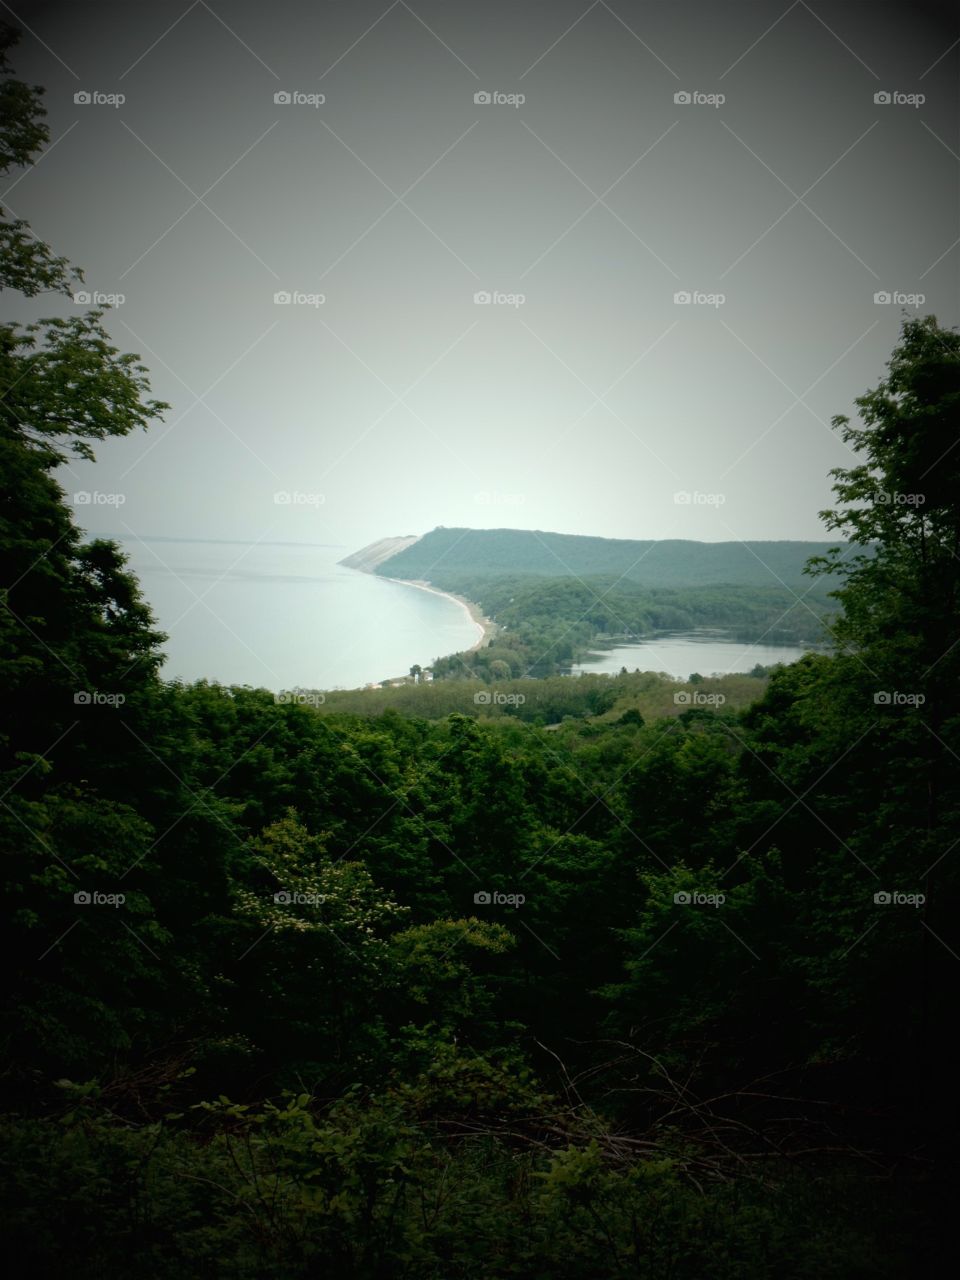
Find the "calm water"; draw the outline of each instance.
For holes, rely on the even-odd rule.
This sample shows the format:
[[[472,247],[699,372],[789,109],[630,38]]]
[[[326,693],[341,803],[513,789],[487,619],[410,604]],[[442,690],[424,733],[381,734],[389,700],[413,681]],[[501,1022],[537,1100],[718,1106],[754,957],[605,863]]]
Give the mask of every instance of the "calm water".
[[[123,539],[124,548],[162,631],[167,632],[165,678],[202,678],[274,689],[354,687],[407,673],[412,664],[429,665],[437,657],[472,646],[479,639],[479,628],[454,600],[337,566],[349,547]]]
[[[635,670],[663,672],[685,680],[693,671],[705,675],[734,672],[748,672],[758,663],[764,666],[795,661],[809,650],[793,645],[748,644],[726,640],[722,631],[704,630],[699,632],[677,633],[612,648],[590,656],[585,662],[574,667],[573,673],[618,673],[624,665],[630,673]]]

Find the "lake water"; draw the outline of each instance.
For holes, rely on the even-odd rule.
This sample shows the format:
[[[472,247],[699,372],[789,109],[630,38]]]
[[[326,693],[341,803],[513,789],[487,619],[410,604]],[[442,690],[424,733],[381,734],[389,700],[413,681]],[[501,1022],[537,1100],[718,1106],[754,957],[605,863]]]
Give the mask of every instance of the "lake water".
[[[634,643],[617,646],[592,655],[582,663],[574,666],[572,674],[593,673],[617,674],[624,665],[630,673],[635,670],[663,672],[685,680],[694,672],[704,674],[749,672],[758,663],[764,666],[795,661],[810,650],[794,645],[749,644],[728,640],[722,631],[704,629],[694,632],[669,634]]]
[[[351,688],[405,674],[415,662],[427,667],[437,657],[469,648],[479,639],[480,630],[459,604],[447,597],[345,568],[336,563],[351,549],[340,546],[119,538],[162,631],[167,632],[165,678],[207,679],[279,690],[293,688]],[[721,630],[666,635],[601,651],[573,668],[573,673],[618,673],[621,668],[660,671],[685,679],[692,673],[747,672],[755,666],[794,661],[806,651],[798,646],[740,643],[727,640]]]
[[[436,657],[471,647],[480,638],[480,629],[457,602],[443,596],[338,566],[351,547],[294,544],[262,544],[119,538],[161,629],[168,634],[163,677],[191,680],[207,677],[225,684],[247,684],[271,689],[356,687],[406,673],[413,664],[430,665]]]

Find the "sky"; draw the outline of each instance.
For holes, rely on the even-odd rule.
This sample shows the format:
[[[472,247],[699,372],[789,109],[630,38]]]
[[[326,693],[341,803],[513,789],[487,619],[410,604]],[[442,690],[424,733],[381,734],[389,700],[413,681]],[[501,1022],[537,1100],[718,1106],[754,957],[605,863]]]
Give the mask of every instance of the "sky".
[[[960,321],[960,18],[952,4],[896,0],[705,3],[351,0],[341,3],[235,0],[17,1],[0,14],[25,32],[13,60],[20,77],[45,86],[51,146],[0,198],[7,208],[86,272],[85,290],[113,297],[105,323],[119,348],[140,353],[169,412],[147,432],[98,445],[96,465],[74,463],[59,476],[68,493],[93,493],[77,517],[94,534],[329,543],[353,549],[383,536],[423,533],[437,525],[529,528],[626,538],[811,539],[827,536],[817,514],[831,502],[829,470],[854,461],[829,422],[881,377],[905,310]],[[13,309],[23,319],[51,312],[50,299]]]

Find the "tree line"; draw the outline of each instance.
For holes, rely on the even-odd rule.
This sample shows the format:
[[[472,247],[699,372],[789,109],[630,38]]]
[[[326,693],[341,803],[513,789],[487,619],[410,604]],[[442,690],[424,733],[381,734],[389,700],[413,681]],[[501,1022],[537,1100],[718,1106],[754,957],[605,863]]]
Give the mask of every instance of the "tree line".
[[[960,448],[960,335],[929,317],[906,320],[884,376],[836,426],[858,460],[837,473],[825,524],[854,550],[811,565],[835,583],[834,649],[772,671],[743,704],[646,705],[586,704],[551,730],[533,718],[390,706],[374,714],[282,701],[267,690],[162,680],[162,636],[115,543],[82,536],[55,472],[63,459],[160,416],[139,360],[116,350],[96,312],[0,328],[0,532],[4,585],[0,622],[0,837],[10,958],[0,1019],[4,1060],[0,1176],[8,1257],[24,1276],[395,1277],[700,1277],[903,1277],[941,1270],[949,1253],[957,1120],[950,1033],[957,991],[957,838],[960,827]],[[0,288],[69,296],[73,270],[16,220],[0,219]],[[13,79],[4,36],[0,170],[27,164],[46,140],[39,92]]]

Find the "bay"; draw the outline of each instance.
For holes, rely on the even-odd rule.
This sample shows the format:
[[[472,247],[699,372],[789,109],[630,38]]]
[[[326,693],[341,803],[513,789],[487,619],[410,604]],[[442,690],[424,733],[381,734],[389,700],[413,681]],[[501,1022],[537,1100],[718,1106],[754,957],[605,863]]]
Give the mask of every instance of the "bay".
[[[731,640],[721,629],[703,629],[698,631],[665,634],[634,643],[615,646],[593,654],[572,668],[572,674],[616,674],[625,666],[630,673],[634,670],[664,672],[676,678],[686,679],[694,672],[704,675],[747,672],[758,664],[764,666],[795,661],[810,649],[795,645],[756,643],[752,644]]]
[[[414,663],[429,666],[436,657],[471,647],[479,639],[480,628],[453,598],[339,566],[348,547],[310,544],[256,543],[125,537],[120,540],[161,630],[168,634],[163,678],[189,681],[205,678],[225,684],[247,684],[272,690],[353,688],[406,674]]]

